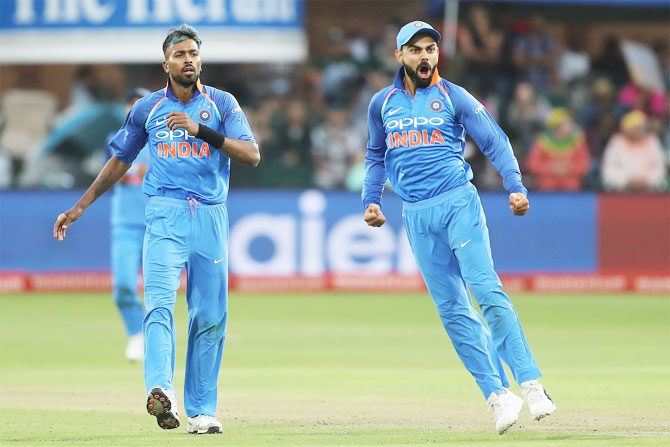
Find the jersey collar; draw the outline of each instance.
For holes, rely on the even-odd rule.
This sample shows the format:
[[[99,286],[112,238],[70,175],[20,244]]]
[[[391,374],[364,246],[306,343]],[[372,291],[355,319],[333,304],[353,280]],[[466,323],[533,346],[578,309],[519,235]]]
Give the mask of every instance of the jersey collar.
[[[394,87],[404,90],[405,89],[404,82],[405,71],[403,66],[401,66],[395,80]],[[440,82],[440,78],[437,67],[433,74],[430,86],[434,85]]]
[[[170,85],[169,78],[164,89],[164,95],[169,98],[175,101],[179,101],[174,94]],[[194,94],[193,99],[196,99],[196,97],[204,93],[204,87],[201,82],[199,78],[196,83],[196,89],[194,89]]]

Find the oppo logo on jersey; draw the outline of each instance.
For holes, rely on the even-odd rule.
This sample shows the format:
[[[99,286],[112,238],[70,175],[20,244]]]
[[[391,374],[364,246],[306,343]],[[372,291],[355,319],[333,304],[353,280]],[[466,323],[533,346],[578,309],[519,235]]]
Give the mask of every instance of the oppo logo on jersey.
[[[430,118],[419,116],[410,118],[403,118],[396,120],[391,120],[386,123],[386,129],[388,133],[387,142],[387,148],[392,149],[400,147],[412,147],[444,144],[444,139],[441,133],[438,129],[426,130],[428,129],[418,130],[402,130],[402,129],[429,125],[436,126],[444,125],[445,119],[438,117],[432,117]],[[393,129],[397,129],[401,131],[392,132]]]
[[[443,118],[437,117],[433,117],[429,118],[420,116],[419,117],[407,118],[403,118],[396,120],[391,120],[386,123],[387,130],[391,130],[397,128],[401,130],[405,128],[412,127],[417,128],[417,127],[430,124],[436,126],[443,125],[445,122]]]
[[[168,140],[183,139],[187,140],[196,138],[190,134],[184,129],[177,129],[175,130],[163,130],[156,132],[155,137],[159,139],[170,139]]]

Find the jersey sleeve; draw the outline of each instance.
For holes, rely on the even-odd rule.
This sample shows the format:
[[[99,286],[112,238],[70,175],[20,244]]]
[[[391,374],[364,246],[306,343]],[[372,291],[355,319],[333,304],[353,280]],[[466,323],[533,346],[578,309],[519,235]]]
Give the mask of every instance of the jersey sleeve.
[[[386,135],[381,117],[384,89],[373,96],[368,109],[368,118],[367,122],[368,132],[368,136],[367,149],[365,159],[365,177],[362,192],[362,200],[365,208],[374,203],[381,206],[381,200],[383,189],[387,179],[387,174],[385,168],[385,156],[387,148],[386,141]]]
[[[112,148],[110,147],[110,143],[115,135],[117,133],[115,132],[111,132],[106,138],[104,148],[104,161],[103,166],[113,155],[114,157],[114,152]]]
[[[221,115],[222,127],[221,131],[226,138],[248,141],[256,143],[255,139],[247,119],[236,98],[230,93],[218,90],[212,91],[212,98],[216,105],[218,110]]]
[[[520,192],[528,195],[527,189],[523,186],[521,173],[518,162],[515,156],[509,139],[483,105],[462,87],[451,84],[449,93],[457,119],[464,127],[467,133],[490,160],[503,179],[503,185],[508,193]]]
[[[145,145],[148,139],[148,135],[145,129],[145,123],[151,109],[152,105],[145,97],[137,101],[130,110],[122,126],[111,139],[108,144],[110,151],[122,162],[128,164],[132,164],[140,151]]]

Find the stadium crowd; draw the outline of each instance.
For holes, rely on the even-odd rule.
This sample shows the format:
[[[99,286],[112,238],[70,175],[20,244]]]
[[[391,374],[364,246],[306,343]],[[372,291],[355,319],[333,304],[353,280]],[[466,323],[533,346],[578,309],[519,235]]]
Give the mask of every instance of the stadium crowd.
[[[658,42],[653,47],[663,76],[664,90],[651,90],[630,74],[616,35],[609,36],[596,54],[585,50],[582,27],[568,28],[567,32],[554,36],[540,12],[518,19],[477,4],[462,10],[457,33],[457,50],[454,56],[441,55],[439,69],[441,76],[468,89],[484,104],[510,138],[530,190],[600,190],[656,192],[669,190],[670,136],[669,112],[670,62],[667,42]],[[389,21],[383,29],[371,29],[352,23],[345,28],[333,27],[325,32],[320,52],[302,64],[270,65],[266,64],[208,65],[204,75],[206,82],[234,93],[246,112],[262,150],[262,162],[256,170],[234,165],[230,179],[234,186],[361,190],[364,173],[367,107],[373,93],[392,82],[398,70],[393,54],[397,29],[406,21],[404,17]],[[90,183],[90,177],[76,175],[67,181],[48,181],[48,170],[15,161],[16,155],[2,148],[0,154],[0,187],[48,187],[81,186]],[[486,157],[468,140],[465,155],[475,174],[474,183],[481,189],[502,189],[501,180]],[[72,103],[102,101],[114,96],[110,88],[95,83],[86,69],[79,71],[81,78],[72,92]],[[78,162],[96,173],[102,158],[102,144],[92,157],[80,157]],[[158,89],[165,80],[158,76],[141,86]],[[68,165],[50,160],[47,168]]]

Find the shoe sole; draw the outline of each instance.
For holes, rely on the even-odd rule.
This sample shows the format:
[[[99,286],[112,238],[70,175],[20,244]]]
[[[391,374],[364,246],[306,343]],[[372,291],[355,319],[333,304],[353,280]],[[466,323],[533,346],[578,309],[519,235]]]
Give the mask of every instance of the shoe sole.
[[[217,427],[211,427],[206,431],[201,432],[197,430],[193,431],[191,431],[187,430],[189,434],[195,434],[193,435],[204,434],[222,434],[222,430]]]
[[[544,393],[547,398],[552,404],[552,408],[548,410],[537,415],[532,415],[534,420],[537,421],[541,420],[541,419],[550,415],[556,410],[556,406],[555,404],[547,392],[544,389]]]
[[[538,415],[536,415],[532,418],[536,421],[538,421],[544,418],[545,417],[550,416],[556,410],[556,406],[554,405],[552,409],[546,412],[544,412]]]
[[[501,435],[503,435],[507,433],[509,429],[513,427],[517,422],[517,420],[514,421],[510,423],[506,426],[499,430],[498,429],[498,434]]]
[[[159,387],[152,389],[147,398],[147,403],[146,407],[149,414],[156,417],[158,426],[163,429],[168,430],[178,428],[180,424],[178,416],[171,411],[171,404],[169,398]]]
[[[508,430],[514,426],[518,421],[519,414],[521,411],[523,407],[523,400],[519,400],[521,401],[516,402],[516,406],[515,410],[517,417],[515,420],[504,427],[502,429],[498,430],[498,435],[502,435],[506,434]]]

